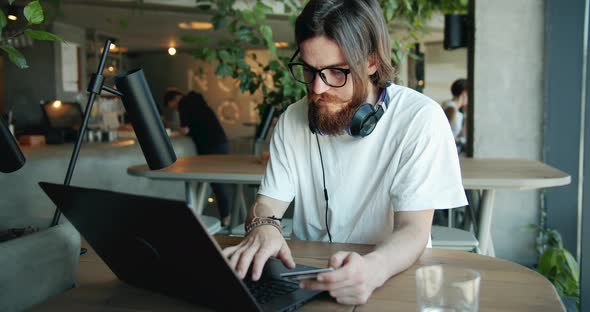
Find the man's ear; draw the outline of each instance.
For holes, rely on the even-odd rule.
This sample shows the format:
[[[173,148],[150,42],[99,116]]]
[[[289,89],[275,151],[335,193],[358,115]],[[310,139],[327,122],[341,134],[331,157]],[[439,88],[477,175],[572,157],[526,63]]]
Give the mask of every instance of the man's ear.
[[[368,59],[368,67],[367,71],[369,76],[373,75],[377,70],[376,60],[374,54],[371,54]]]

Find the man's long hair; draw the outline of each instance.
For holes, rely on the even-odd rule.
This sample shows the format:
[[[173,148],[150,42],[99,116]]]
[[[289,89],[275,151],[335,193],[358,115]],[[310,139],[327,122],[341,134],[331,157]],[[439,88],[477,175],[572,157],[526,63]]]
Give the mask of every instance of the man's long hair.
[[[367,83],[369,77],[376,87],[385,88],[393,79],[396,71],[391,64],[391,49],[390,36],[378,0],[310,0],[296,20],[295,29],[295,39],[298,46],[305,40],[319,36],[324,36],[335,41],[342,50],[349,66],[354,84],[354,91],[352,103],[363,103],[368,96]],[[369,57],[373,57],[378,70],[370,78],[367,71],[367,63]]]

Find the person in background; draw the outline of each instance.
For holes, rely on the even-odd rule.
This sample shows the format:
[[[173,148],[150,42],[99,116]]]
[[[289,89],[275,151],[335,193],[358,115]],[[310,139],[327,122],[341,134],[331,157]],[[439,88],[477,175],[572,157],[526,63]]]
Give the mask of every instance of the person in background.
[[[281,115],[274,131],[270,146],[270,157],[258,194],[246,221],[246,236],[238,245],[225,248],[223,252],[232,267],[242,279],[249,273],[254,281],[260,278],[265,262],[272,256],[280,259],[290,269],[296,265],[282,233],[281,218],[292,201],[294,206],[292,239],[333,242],[376,244],[375,249],[364,255],[343,251],[332,254],[328,264],[335,271],[319,274],[316,279],[301,281],[300,288],[328,291],[337,302],[345,304],[361,304],[367,301],[375,289],[383,285],[387,280],[410,267],[430,244],[430,232],[434,210],[460,207],[466,204],[457,154],[452,133],[440,105],[421,93],[392,83],[395,71],[391,64],[391,38],[378,0],[309,0],[295,22],[295,37],[297,49],[289,64],[293,79],[307,86],[307,96],[289,106]]]
[[[173,110],[178,111],[180,119],[180,127],[179,132],[184,135],[191,137],[196,147],[198,154],[204,155],[209,154],[229,154],[229,147],[226,135],[217,117],[214,112],[208,105],[202,95],[196,92],[192,91],[185,95],[175,88],[169,88],[164,96],[164,102],[167,107]],[[211,185],[216,198],[222,225],[225,227],[230,225],[230,219],[228,193],[225,186],[213,182]]]
[[[451,86],[451,91],[453,98],[450,100],[443,102],[442,106],[451,126],[458,152],[462,152],[463,148],[466,143],[466,124],[467,116],[466,116],[468,101],[468,84],[466,79],[457,79]]]

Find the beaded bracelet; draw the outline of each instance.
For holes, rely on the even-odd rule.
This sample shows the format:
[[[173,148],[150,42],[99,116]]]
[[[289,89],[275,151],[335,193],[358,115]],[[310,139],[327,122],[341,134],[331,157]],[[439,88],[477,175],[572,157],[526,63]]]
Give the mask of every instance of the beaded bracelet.
[[[246,236],[247,235],[253,230],[258,227],[265,225],[269,225],[273,226],[278,229],[282,236],[282,228],[280,222],[273,215],[272,219],[271,217],[254,217],[254,219],[249,224],[245,225]]]

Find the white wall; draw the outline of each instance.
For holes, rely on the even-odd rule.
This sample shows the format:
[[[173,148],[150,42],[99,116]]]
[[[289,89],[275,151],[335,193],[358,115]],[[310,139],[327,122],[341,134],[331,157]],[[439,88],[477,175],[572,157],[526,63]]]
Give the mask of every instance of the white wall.
[[[493,1],[476,1],[475,20],[474,105],[474,157],[512,157],[541,160],[544,92],[543,78],[544,58],[544,1],[516,0],[497,0]],[[522,191],[498,190],[496,194],[492,231],[497,256],[529,265],[536,262],[534,232],[525,228],[527,224],[538,222],[540,205],[539,191]]]
[[[432,42],[421,45],[425,56],[425,83],[424,94],[430,97],[439,103],[452,98],[450,89],[451,85],[456,79],[463,78],[467,78],[467,49],[463,48],[452,50],[444,50],[443,46],[443,42]]]
[[[62,61],[61,47],[62,43],[58,42],[54,43],[54,55],[56,67],[55,72],[55,78],[56,98],[66,101],[75,101],[82,102],[83,107],[85,106],[86,98],[86,91],[88,80],[86,66],[86,33],[85,29],[59,22],[54,22],[52,31],[66,41],[65,45],[72,47],[79,47],[80,53],[78,68],[80,75],[80,88],[78,92],[70,92],[64,91],[63,84]]]

